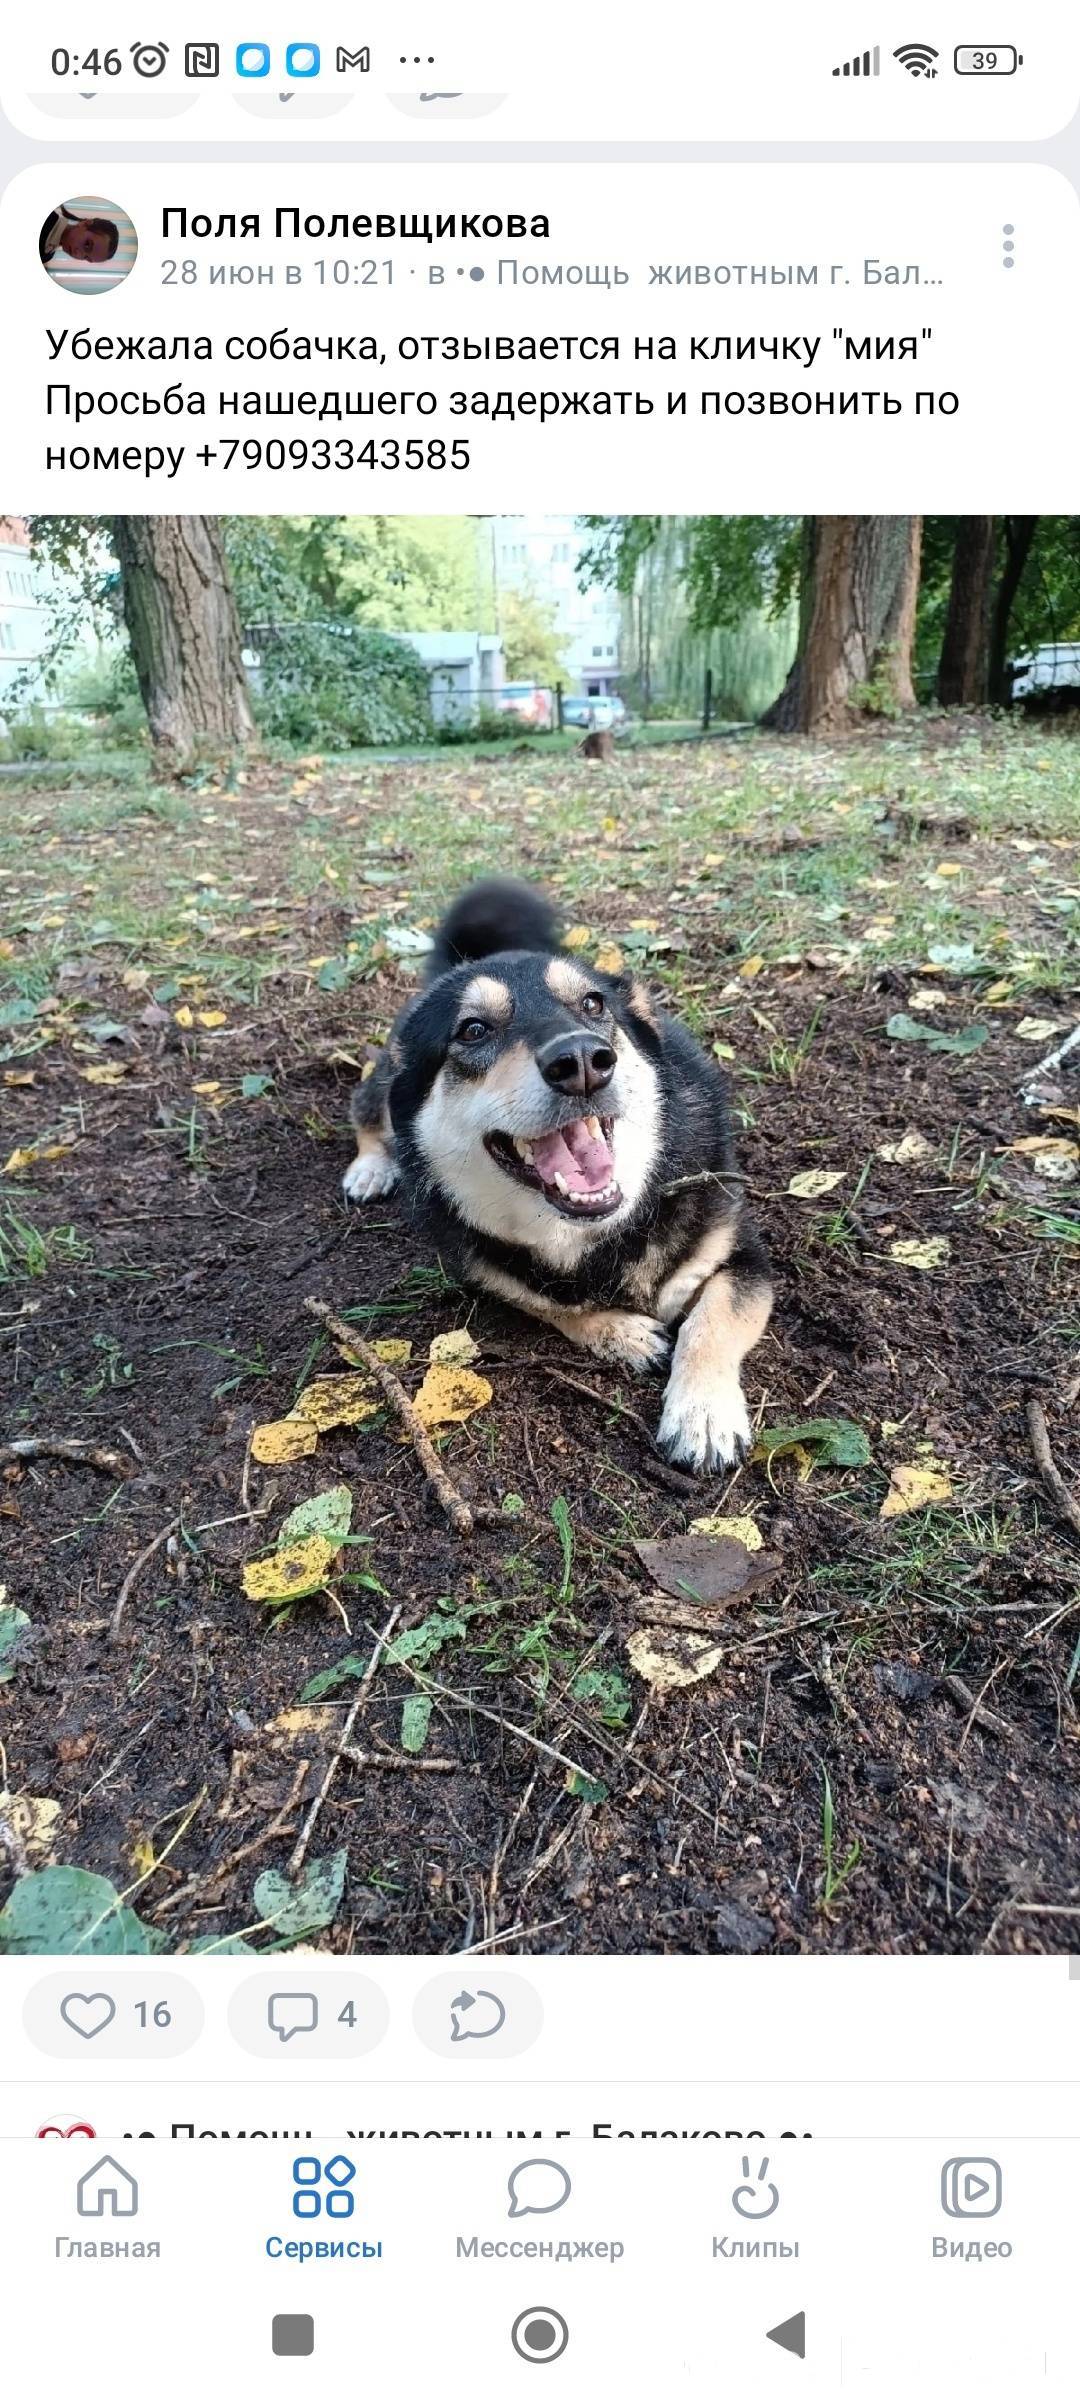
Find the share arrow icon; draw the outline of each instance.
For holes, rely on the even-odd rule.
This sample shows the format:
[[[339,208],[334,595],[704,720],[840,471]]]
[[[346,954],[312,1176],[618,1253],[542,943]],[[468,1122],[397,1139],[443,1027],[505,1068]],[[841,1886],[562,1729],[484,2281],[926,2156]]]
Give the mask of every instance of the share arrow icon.
[[[806,2358],[806,2321],[805,2312],[800,2312],[767,2331],[766,2339],[801,2360]]]

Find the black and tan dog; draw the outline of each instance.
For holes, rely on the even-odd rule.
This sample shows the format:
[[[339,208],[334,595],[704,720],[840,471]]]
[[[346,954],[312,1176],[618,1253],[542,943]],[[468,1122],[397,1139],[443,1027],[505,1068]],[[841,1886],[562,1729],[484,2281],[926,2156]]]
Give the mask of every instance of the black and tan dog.
[[[351,1199],[382,1197],[400,1178],[409,1204],[455,1275],[555,1327],[573,1343],[641,1372],[670,1366],[658,1438],[671,1460],[702,1472],[726,1467],[740,1456],[751,1436],[740,1380],[741,1361],[765,1331],[772,1299],[766,1254],[744,1215],[722,1073],[681,1026],[662,1015],[630,975],[602,975],[559,948],[554,914],[541,894],[510,881],[474,885],[453,906],[437,935],[425,989],[400,1015],[375,1072],[353,1097],[358,1153],[343,1180]]]

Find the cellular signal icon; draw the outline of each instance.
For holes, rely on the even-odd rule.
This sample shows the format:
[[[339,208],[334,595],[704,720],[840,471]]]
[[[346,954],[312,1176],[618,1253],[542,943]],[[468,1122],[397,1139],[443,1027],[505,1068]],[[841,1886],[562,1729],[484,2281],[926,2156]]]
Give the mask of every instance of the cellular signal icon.
[[[939,54],[936,49],[926,43],[906,43],[893,52],[895,59],[915,78],[935,79],[937,75],[936,61]]]
[[[880,47],[876,45],[871,49],[867,49],[832,70],[833,77],[867,77],[880,75]]]

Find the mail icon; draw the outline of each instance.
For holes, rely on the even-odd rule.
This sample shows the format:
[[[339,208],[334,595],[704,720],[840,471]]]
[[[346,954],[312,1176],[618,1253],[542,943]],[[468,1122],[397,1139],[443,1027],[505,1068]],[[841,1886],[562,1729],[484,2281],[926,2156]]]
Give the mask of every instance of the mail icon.
[[[370,72],[370,49],[367,45],[353,52],[340,44],[336,51],[336,69],[340,74],[351,71]]]

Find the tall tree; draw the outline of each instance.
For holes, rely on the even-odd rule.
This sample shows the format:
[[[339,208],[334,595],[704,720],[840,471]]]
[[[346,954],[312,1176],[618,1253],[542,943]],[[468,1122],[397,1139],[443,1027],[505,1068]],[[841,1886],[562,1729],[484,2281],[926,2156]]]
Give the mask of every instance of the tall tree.
[[[1012,699],[1012,685],[1008,670],[1008,658],[1010,623],[1039,522],[1038,517],[1006,517],[1003,522],[1005,547],[999,583],[995,597],[990,637],[989,670],[989,698],[995,703],[1006,706]]]
[[[253,738],[254,724],[242,660],[240,626],[218,518],[197,516],[129,517],[109,519],[109,529],[121,570],[123,609],[136,673],[154,744],[174,769],[184,769],[201,756],[241,748]]]
[[[839,731],[860,712],[895,713],[915,707],[912,655],[919,584],[922,519],[910,516],[818,517],[804,521],[799,650],[785,688],[763,721],[780,729],[822,734]]]
[[[967,516],[957,519],[947,611],[937,678],[937,696],[944,706],[977,706],[986,704],[989,694],[990,643],[999,524],[994,516]]]

